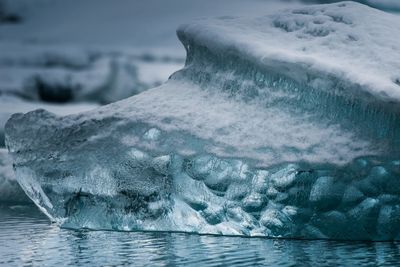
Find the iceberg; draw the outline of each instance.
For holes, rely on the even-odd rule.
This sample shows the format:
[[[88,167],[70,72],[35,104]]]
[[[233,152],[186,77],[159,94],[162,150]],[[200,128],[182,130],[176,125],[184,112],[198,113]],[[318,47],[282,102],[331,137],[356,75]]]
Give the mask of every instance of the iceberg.
[[[187,52],[185,67],[174,73],[166,83],[124,100],[83,113],[61,117],[43,110],[13,115],[6,125],[6,144],[13,157],[17,179],[24,191],[49,218],[63,227],[131,231],[179,231],[206,234],[256,236],[289,238],[363,240],[400,240],[400,39],[400,18],[352,1],[285,10],[257,18],[225,17],[199,20],[179,27],[177,33]]]

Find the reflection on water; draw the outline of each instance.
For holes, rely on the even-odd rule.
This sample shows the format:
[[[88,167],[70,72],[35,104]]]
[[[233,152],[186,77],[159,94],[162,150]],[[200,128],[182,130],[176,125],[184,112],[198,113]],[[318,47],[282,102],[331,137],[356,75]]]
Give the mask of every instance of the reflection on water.
[[[339,264],[343,266],[392,266],[400,263],[400,242],[394,243],[311,241],[289,240],[274,240],[262,238],[252,238],[209,236],[178,233],[77,231],[60,229],[54,225],[49,224],[48,220],[37,211],[35,207],[17,206],[10,207],[0,206],[0,265],[10,266],[33,265],[47,266],[70,265],[115,265],[156,266],[197,266],[201,265],[214,266],[251,266],[258,265],[281,266],[334,266]]]

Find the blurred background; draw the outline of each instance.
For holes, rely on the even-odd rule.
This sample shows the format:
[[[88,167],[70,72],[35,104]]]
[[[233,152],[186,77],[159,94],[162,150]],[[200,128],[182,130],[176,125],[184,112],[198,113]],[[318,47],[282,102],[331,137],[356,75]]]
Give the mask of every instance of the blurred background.
[[[334,2],[338,1],[296,0],[205,0],[199,1],[191,0],[11,0],[0,0],[0,147],[4,147],[4,124],[13,113],[24,112],[39,108],[44,108],[57,114],[64,115],[84,111],[137,94],[162,83],[175,71],[184,66],[185,52],[175,34],[176,28],[181,24],[197,18],[227,15],[253,16],[271,13],[278,9],[309,4]],[[360,0],[359,2],[394,13],[400,11],[400,0]]]

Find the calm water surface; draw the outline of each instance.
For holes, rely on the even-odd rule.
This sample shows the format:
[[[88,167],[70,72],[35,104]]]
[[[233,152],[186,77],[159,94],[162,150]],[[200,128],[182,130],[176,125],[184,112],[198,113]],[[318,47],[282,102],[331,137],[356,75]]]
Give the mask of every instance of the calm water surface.
[[[10,206],[0,205],[0,266],[55,266],[78,265],[102,266],[107,265],[154,266],[254,266],[258,265],[277,266],[400,266],[400,242],[394,243],[311,241],[287,240],[274,240],[262,238],[247,238],[210,236],[176,233],[77,231],[61,229],[51,224],[35,207],[25,206]]]

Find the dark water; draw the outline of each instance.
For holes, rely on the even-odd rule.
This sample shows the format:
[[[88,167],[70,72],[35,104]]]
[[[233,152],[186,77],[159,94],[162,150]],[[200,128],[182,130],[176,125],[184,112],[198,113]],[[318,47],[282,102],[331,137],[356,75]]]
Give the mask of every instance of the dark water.
[[[311,241],[289,240],[274,240],[261,238],[222,237],[175,233],[111,232],[93,231],[77,231],[62,229],[49,223],[47,219],[37,211],[36,207],[22,206],[4,206],[0,207],[0,266],[54,266],[77,265],[101,266],[108,265],[153,266],[254,266],[258,265],[277,266],[400,266],[400,242],[394,243]]]

